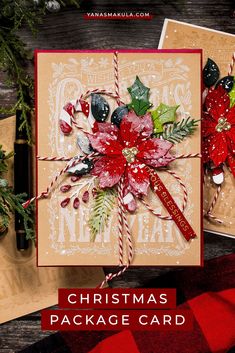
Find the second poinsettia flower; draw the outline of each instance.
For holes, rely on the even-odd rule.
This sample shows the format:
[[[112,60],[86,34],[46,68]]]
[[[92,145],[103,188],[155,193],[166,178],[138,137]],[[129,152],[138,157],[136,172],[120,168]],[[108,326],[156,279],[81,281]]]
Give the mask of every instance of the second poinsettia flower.
[[[146,165],[156,168],[168,165],[175,158],[169,153],[173,143],[157,138],[151,138],[153,131],[153,124],[151,116],[149,113],[141,117],[137,116],[132,110],[123,119],[120,125],[120,129],[116,126],[110,123],[97,123],[94,134],[88,136],[93,148],[101,154],[94,163],[94,167],[91,173],[99,178],[99,186],[102,188],[111,187],[118,183],[123,175],[125,179],[125,185],[131,193],[137,196],[146,195],[150,183],[148,174],[145,168]]]
[[[235,175],[235,165],[234,161],[235,149],[235,105],[230,109],[230,99],[228,94],[220,84],[217,88],[209,92],[205,102],[206,110],[203,117],[203,126],[204,148],[204,158],[205,162],[212,161],[216,167],[226,161],[227,161],[234,175]]]

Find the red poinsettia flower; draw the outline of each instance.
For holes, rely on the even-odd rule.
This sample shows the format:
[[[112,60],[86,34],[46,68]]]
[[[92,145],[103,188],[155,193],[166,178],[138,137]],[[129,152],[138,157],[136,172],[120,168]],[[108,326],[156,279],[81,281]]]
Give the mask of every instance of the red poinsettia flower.
[[[151,117],[149,113],[139,118],[132,110],[123,118],[119,129],[114,125],[110,123],[99,123],[95,126],[96,131],[93,135],[89,135],[89,139],[92,147],[102,155],[95,161],[92,175],[99,177],[99,184],[101,188],[110,187],[118,183],[121,177],[125,175],[125,185],[128,185],[130,192],[137,196],[145,194],[146,196],[149,185],[149,176],[145,168],[145,164],[156,168],[165,166],[175,158],[169,152],[172,146],[170,142],[156,138],[151,138],[153,131],[153,125]]]
[[[207,96],[205,101],[206,111],[203,117],[203,126],[204,148],[204,162],[212,161],[216,167],[227,160],[234,174],[235,172],[234,158],[235,154],[235,106],[230,109],[230,99],[226,90],[221,85],[216,89],[210,91]]]

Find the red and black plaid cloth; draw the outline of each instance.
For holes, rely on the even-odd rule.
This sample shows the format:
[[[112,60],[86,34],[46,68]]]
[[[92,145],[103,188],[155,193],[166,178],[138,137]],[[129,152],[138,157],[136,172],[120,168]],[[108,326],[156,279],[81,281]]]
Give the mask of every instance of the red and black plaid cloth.
[[[211,352],[222,353],[235,353],[235,254],[218,258],[205,262],[205,268],[188,268],[181,271],[175,271],[155,279],[149,283],[147,287],[152,288],[167,288],[172,287],[177,289],[177,297],[178,309],[190,309],[194,315],[193,330],[189,332],[185,332],[133,331],[112,332],[106,331],[60,332],[50,336],[21,351],[21,353],[207,353]]]

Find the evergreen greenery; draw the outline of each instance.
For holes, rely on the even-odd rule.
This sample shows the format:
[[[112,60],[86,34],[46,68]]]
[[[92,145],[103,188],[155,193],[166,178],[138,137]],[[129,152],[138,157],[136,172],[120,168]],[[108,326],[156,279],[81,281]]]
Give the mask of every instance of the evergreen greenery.
[[[0,144],[0,232],[6,230],[9,225],[10,221],[10,216],[16,211],[21,215],[24,221],[24,225],[26,233],[26,238],[34,240],[35,234],[33,227],[34,222],[33,215],[33,206],[30,206],[25,209],[23,208],[22,203],[26,201],[27,194],[21,194],[15,195],[11,186],[9,186],[7,180],[3,178],[3,174],[7,172],[7,160],[13,156],[13,152],[7,153],[3,150]]]
[[[102,233],[104,230],[105,226],[106,226],[112,210],[114,206],[116,197],[116,190],[113,188],[109,188],[105,189],[101,189],[97,190],[97,193],[93,203],[90,215],[89,222],[90,231],[91,235],[91,239],[90,240],[94,242],[97,235]]]
[[[47,10],[48,1],[44,0],[32,1],[34,0],[0,0],[0,70],[6,72],[7,76],[6,84],[10,87],[15,87],[17,92],[17,100],[14,106],[10,107],[11,108],[0,107],[0,114],[13,114],[18,109],[22,110],[22,124],[20,128],[24,126],[26,127],[29,142],[31,142],[31,130],[28,118],[30,112],[33,108],[33,97],[34,93],[33,80],[27,72],[28,65],[32,62],[33,57],[33,53],[27,49],[24,43],[19,36],[19,29],[23,26],[27,26],[35,36],[37,32],[37,25],[42,22],[43,17]],[[78,6],[78,1],[74,0],[65,1],[58,0],[58,2],[62,7],[70,4]]]
[[[198,120],[192,119],[189,117],[186,119],[182,119],[181,121],[175,122],[172,124],[167,124],[163,132],[158,134],[155,134],[156,137],[163,137],[163,139],[167,140],[174,144],[183,141],[185,137],[192,135],[196,129],[198,125]]]

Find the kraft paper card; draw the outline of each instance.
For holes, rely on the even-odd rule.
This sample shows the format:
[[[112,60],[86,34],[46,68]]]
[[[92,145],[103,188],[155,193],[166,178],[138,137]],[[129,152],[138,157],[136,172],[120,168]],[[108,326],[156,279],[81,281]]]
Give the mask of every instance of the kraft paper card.
[[[38,223],[38,266],[51,265],[119,265],[123,256],[123,264],[140,265],[201,265],[201,159],[196,157],[201,151],[201,129],[199,121],[192,134],[179,143],[172,143],[162,138],[162,124],[167,124],[171,128],[184,119],[200,119],[201,109],[201,51],[175,51],[165,52],[155,51],[127,50],[115,52],[111,51],[41,51],[36,52],[37,63],[37,154],[40,158],[37,162],[37,195],[50,189],[49,197],[37,201]],[[165,217],[169,217],[168,210],[176,220],[160,219],[148,209]],[[157,176],[151,175],[152,169],[145,166],[155,166],[161,181],[157,181]],[[120,106],[117,110],[117,87],[119,87]],[[191,155],[187,158],[173,159],[182,154]],[[184,212],[180,212],[186,196],[187,202]],[[169,172],[175,173],[183,182],[185,189],[176,177]],[[172,202],[177,205],[180,215],[174,209]]]
[[[86,268],[73,268],[69,267],[53,268],[48,267],[42,268],[37,268],[36,263],[36,256],[34,247],[22,253],[16,250],[14,223],[13,220],[7,234],[2,238],[0,238],[0,256],[1,260],[0,267],[0,324],[29,313],[57,304],[58,300],[58,288],[63,287],[95,287],[100,284],[104,278],[104,274],[101,268],[94,268],[90,267]],[[15,116],[4,120],[0,121],[0,141],[5,151],[13,151],[13,144],[15,136]],[[13,176],[13,158],[9,162],[9,168],[8,179],[12,184]]]
[[[172,20],[166,18],[163,28],[161,38],[159,44],[159,49],[178,48],[203,48],[203,68],[206,63],[208,58],[210,58],[216,62],[220,70],[220,77],[225,77],[228,73],[228,67],[232,57],[235,47],[235,35],[217,31]],[[224,168],[224,180],[219,197],[213,211],[214,216],[222,220],[224,224],[220,224],[204,219],[204,230],[231,237],[235,237],[235,210],[234,205],[235,179],[232,174],[228,169]],[[204,190],[204,207],[206,211],[211,203],[216,192],[216,188],[210,176],[205,176],[206,180]]]

